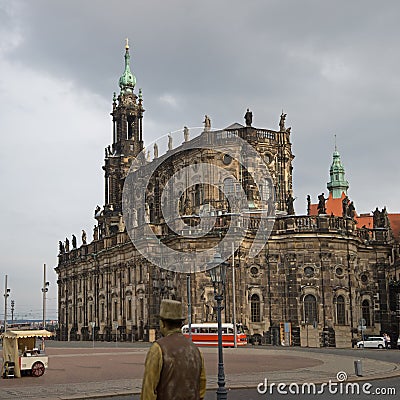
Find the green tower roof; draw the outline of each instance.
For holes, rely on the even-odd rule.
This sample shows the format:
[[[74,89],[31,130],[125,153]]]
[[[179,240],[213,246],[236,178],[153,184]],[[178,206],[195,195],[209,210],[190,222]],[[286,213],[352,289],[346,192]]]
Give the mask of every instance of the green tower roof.
[[[123,74],[120,78],[119,80],[119,84],[121,91],[121,93],[132,93],[136,83],[136,79],[134,75],[132,73],[130,69],[130,57],[128,39],[126,39],[125,54],[125,69]]]
[[[333,154],[333,160],[332,164],[330,168],[330,176],[331,180],[327,185],[328,190],[332,193],[332,198],[340,198],[343,191],[347,196],[347,191],[349,187],[349,183],[345,178],[345,170],[341,162],[340,155],[335,146],[335,150]]]

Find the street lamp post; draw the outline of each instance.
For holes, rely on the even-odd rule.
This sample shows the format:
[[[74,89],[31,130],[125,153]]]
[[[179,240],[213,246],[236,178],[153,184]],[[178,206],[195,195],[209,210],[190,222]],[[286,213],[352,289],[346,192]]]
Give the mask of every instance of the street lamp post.
[[[225,379],[223,357],[222,334],[221,312],[223,308],[222,303],[225,285],[226,273],[226,264],[219,253],[216,253],[212,262],[208,264],[210,268],[209,272],[214,288],[215,299],[217,302],[217,306],[218,338],[218,379],[217,400],[227,400],[227,391],[225,387]]]
[[[92,328],[92,341],[93,339],[92,345],[94,349],[95,346],[95,327],[96,323],[94,322],[90,322],[90,324]]]
[[[44,264],[43,286],[42,289],[41,288],[43,295],[42,302],[43,300],[43,305],[42,309],[43,313],[42,317],[43,321],[42,320],[43,329],[46,329],[46,294],[48,291],[49,283],[50,282],[46,281],[46,264]]]
[[[7,281],[8,277],[9,276],[5,275],[5,289],[4,296],[5,300],[4,313],[4,332],[6,332],[7,328],[7,300],[9,296],[10,292],[10,290],[8,287]]]
[[[191,278],[190,274],[187,274],[187,289],[188,307],[188,319],[189,337],[191,340],[192,336],[192,331],[191,327],[192,323],[191,312],[192,314],[191,303],[191,286],[190,281],[191,283]]]
[[[309,321],[307,317],[306,322],[306,326],[307,342],[307,346],[306,346],[308,349],[309,345]]]

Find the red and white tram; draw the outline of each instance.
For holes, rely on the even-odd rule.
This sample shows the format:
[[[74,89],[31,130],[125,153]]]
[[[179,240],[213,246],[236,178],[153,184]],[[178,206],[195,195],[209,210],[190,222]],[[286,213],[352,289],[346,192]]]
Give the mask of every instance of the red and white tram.
[[[191,335],[189,335],[189,325],[184,325],[182,328],[182,332],[184,336],[191,339],[198,346],[218,346],[218,323],[207,323],[195,324],[197,323],[191,325]],[[222,343],[223,347],[234,347],[234,331],[232,323],[222,323]],[[237,346],[243,346],[247,344],[247,337],[241,324],[237,324],[237,336],[236,334],[237,342],[236,340]]]

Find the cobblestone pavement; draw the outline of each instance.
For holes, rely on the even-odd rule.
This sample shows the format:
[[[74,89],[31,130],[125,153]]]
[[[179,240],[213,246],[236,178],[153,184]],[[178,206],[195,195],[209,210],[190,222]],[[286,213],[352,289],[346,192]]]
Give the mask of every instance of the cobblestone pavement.
[[[0,379],[0,399],[5,400],[14,399],[47,400],[60,399],[69,400],[138,393],[140,392],[145,357],[148,350],[148,345],[121,346],[105,345],[101,347],[57,347],[56,343],[48,347],[49,368],[41,378],[25,377],[18,379]],[[362,361],[363,377],[355,377],[354,364],[356,357],[330,354],[307,352],[306,350],[247,347],[236,349],[224,349],[224,358],[227,388],[254,388],[267,377],[269,382],[300,383],[306,382],[321,383],[336,379],[337,373],[342,371],[346,373],[349,381],[362,380],[370,380],[393,376],[400,376],[400,364],[357,357]],[[208,389],[217,387],[217,348],[203,348],[207,374],[207,385]]]

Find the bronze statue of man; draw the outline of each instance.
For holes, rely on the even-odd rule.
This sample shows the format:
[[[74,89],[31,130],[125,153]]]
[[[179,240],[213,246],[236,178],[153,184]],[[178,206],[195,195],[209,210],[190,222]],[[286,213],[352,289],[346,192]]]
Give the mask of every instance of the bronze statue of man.
[[[185,338],[181,332],[182,323],[185,318],[182,315],[182,303],[174,300],[165,299],[161,301],[160,312],[160,330],[163,337],[155,342],[147,353],[145,364],[145,371],[142,385],[141,400],[203,400],[206,392],[206,377],[203,358],[201,353],[197,347],[189,340]]]

